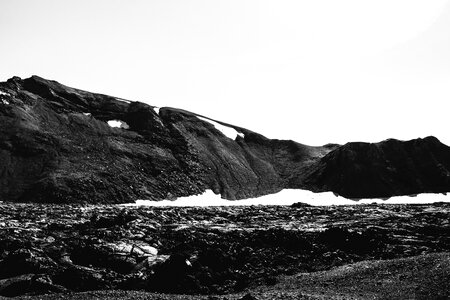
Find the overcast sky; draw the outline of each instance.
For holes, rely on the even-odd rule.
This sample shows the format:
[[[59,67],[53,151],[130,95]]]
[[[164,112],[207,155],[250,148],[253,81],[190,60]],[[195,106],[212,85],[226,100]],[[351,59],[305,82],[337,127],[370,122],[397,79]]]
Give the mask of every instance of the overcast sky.
[[[305,144],[318,145],[330,142],[366,141],[373,142],[389,138],[407,139],[433,135],[450,145],[448,101],[450,97],[450,5],[448,0],[311,0],[306,1],[228,0],[224,1],[206,0],[117,1],[111,0],[0,0],[0,81],[16,75],[25,78],[35,74],[70,86],[161,106],[179,107],[259,132],[270,138],[292,139]]]

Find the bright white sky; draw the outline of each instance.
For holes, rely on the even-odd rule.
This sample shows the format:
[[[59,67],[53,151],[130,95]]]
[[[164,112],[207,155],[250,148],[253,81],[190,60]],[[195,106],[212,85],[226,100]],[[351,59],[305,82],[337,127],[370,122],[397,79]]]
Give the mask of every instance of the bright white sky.
[[[163,0],[159,1],[141,0],[116,1],[112,0],[0,0],[0,81],[16,75],[25,78],[34,74],[61,82],[70,86],[161,106],[179,107],[259,132],[271,138],[292,139],[302,143],[316,145],[332,142],[344,143],[348,141],[379,141],[390,137],[405,139],[433,135],[450,145],[447,103],[450,98],[450,5],[448,0],[316,0],[312,1],[223,0]]]

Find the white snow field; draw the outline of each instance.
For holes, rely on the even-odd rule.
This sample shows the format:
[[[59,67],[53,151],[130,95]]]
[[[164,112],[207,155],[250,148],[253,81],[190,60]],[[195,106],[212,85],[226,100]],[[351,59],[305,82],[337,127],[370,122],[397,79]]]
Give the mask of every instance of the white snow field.
[[[236,139],[238,135],[242,137],[244,137],[245,136],[241,133],[240,133],[233,128],[226,126],[220,124],[216,122],[203,117],[197,116],[200,120],[207,122],[213,125],[217,130],[221,131],[224,135],[233,140],[235,140]]]
[[[249,199],[232,201],[223,199],[208,189],[204,194],[179,198],[175,200],[152,201],[148,200],[138,200],[133,204],[126,204],[124,205],[139,206],[176,206],[180,207],[193,206],[203,207],[208,206],[238,206],[261,205],[290,205],[297,202],[306,203],[315,206],[348,205],[368,204],[373,203],[396,204],[409,204],[416,203],[418,204],[440,202],[450,202],[450,195],[438,194],[420,194],[416,196],[401,196],[393,197],[387,200],[377,199],[364,199],[357,201],[350,200],[339,196],[335,196],[332,192],[316,193],[307,190],[293,189],[286,189],[277,193]]]

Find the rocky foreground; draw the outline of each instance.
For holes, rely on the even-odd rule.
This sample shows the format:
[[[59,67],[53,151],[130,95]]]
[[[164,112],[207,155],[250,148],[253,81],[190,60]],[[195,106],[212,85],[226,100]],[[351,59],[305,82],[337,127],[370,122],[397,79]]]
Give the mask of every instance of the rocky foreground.
[[[370,295],[387,297],[385,291],[406,291],[423,295],[422,299],[445,299],[450,296],[449,287],[444,285],[449,280],[450,224],[450,204],[441,203],[422,205],[377,205],[326,207],[312,207],[300,204],[293,207],[276,206],[190,208],[162,208],[119,206],[91,206],[0,203],[0,296],[55,294],[52,298],[72,295],[76,299],[86,295],[125,299],[154,297],[149,299],[178,299],[164,294],[185,294],[188,299],[240,299],[248,292],[259,299],[283,299],[281,295],[284,291],[286,299],[328,299],[342,291],[356,299],[372,299]],[[437,285],[426,284],[427,277],[433,278]],[[94,290],[98,291],[90,295],[81,292]],[[366,289],[361,295],[361,281]],[[321,297],[319,291],[330,292]]]

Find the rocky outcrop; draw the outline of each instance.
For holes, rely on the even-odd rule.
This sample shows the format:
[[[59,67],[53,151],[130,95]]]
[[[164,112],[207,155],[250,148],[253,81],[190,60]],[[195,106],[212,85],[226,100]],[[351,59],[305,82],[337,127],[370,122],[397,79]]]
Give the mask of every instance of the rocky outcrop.
[[[450,148],[434,137],[428,137],[423,139],[417,139],[404,142],[392,139],[377,143],[349,143],[340,147],[329,153],[313,166],[310,171],[312,171],[304,181],[306,185],[315,186],[317,191],[331,191],[348,198],[386,198],[399,195],[412,195],[426,192],[435,193],[444,193],[449,191],[450,183]]]
[[[210,189],[224,198],[232,200],[259,196],[280,191],[285,188],[302,188],[317,191],[332,191],[347,197],[378,197],[425,192],[444,192],[450,190],[449,174],[450,150],[433,138],[408,142],[390,140],[379,144],[352,143],[342,146],[332,144],[319,147],[313,147],[286,140],[273,140],[246,129],[207,118],[181,109],[163,108],[71,88],[54,81],[34,76],[23,80],[17,77],[0,84],[0,200],[69,203],[122,203],[142,199],[158,200],[198,194]],[[235,137],[226,136],[220,130],[221,126],[236,133]]]

